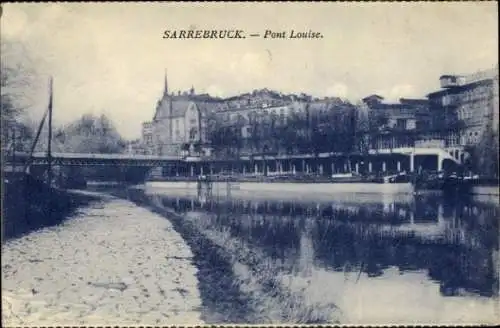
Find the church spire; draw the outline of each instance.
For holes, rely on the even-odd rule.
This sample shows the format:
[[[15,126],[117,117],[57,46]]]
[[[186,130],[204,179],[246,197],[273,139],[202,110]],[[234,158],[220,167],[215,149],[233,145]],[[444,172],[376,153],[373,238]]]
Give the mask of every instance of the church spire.
[[[164,94],[168,95],[168,84],[167,69],[165,69],[165,74],[164,89]]]

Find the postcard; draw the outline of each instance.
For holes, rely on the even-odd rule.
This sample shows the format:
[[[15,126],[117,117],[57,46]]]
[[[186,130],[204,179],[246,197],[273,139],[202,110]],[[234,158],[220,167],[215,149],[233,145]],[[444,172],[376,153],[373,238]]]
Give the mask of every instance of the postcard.
[[[1,9],[2,201],[2,326],[157,326],[248,325],[491,325],[500,323],[499,285],[498,30],[498,2],[345,2],[80,2],[3,3]]]

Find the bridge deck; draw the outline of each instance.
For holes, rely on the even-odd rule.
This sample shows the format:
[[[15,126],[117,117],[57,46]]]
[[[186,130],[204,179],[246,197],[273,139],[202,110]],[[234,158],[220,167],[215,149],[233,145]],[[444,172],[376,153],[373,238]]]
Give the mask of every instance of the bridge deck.
[[[237,158],[220,159],[212,157],[196,157],[174,156],[141,155],[135,154],[103,154],[81,153],[52,153],[53,161],[69,163],[81,162],[99,164],[100,162],[109,164],[111,162],[116,164],[128,162],[128,163],[143,164],[148,163],[148,165],[163,164],[170,162],[216,162],[225,161],[232,162],[236,161],[265,160],[283,160],[312,159],[316,158],[323,159],[338,157],[345,157],[347,154],[334,153],[306,154],[284,155],[275,154],[273,155],[265,155],[241,156]],[[368,154],[372,156],[383,155],[401,155],[405,156],[414,155],[435,155],[440,156],[445,159],[457,160],[452,157],[444,150],[440,148],[415,148],[398,148],[388,149],[370,150]],[[37,152],[33,154],[34,162],[38,164],[47,161],[47,152]],[[15,152],[15,157],[20,161],[29,157],[28,153]],[[364,156],[361,154],[351,154],[351,156]],[[11,160],[10,155],[5,160]]]

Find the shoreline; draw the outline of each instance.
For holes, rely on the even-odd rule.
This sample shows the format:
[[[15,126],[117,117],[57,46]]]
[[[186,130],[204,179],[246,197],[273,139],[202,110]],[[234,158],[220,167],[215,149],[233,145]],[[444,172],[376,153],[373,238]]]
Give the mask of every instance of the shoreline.
[[[201,319],[207,324],[247,324],[255,321],[254,315],[248,306],[249,300],[234,283],[235,279],[230,265],[229,254],[225,253],[223,249],[199,234],[193,225],[184,221],[182,216],[162,206],[152,204],[143,193],[132,190],[115,192],[115,196],[127,199],[139,207],[146,208],[160,215],[171,223],[173,227],[181,236],[194,253],[193,262],[198,270],[197,276],[201,298],[203,303],[201,307]]]
[[[285,323],[308,324],[317,324],[338,323],[338,318],[329,318],[315,310],[314,304],[309,304],[305,296],[290,290],[279,284],[279,279],[275,281],[275,277],[263,277],[262,281],[253,279],[252,275],[259,275],[259,265],[268,265],[261,257],[251,249],[244,248],[234,240],[222,233],[216,234],[206,231],[199,225],[198,220],[176,213],[173,209],[164,206],[161,202],[161,197],[155,197],[151,198],[140,190],[127,190],[127,197],[138,206],[149,208],[169,220],[191,248],[195,256],[194,264],[199,268],[200,293],[204,302],[202,319],[208,324],[281,324]]]
[[[414,189],[411,183],[392,183],[388,184],[378,183],[359,183],[353,182],[347,183],[299,182],[301,183],[289,182],[283,182],[213,182],[212,190],[221,193],[225,193],[229,184],[231,187],[231,192],[289,192],[294,193],[313,192],[333,194],[338,195],[344,193],[373,194],[409,194],[413,195]],[[146,181],[143,186],[161,189],[165,188],[174,189],[197,190],[197,181]],[[500,192],[497,186],[473,186],[469,194],[476,196],[499,196]],[[428,190],[431,192],[441,192],[438,190]],[[422,190],[419,192],[427,192],[427,190]]]

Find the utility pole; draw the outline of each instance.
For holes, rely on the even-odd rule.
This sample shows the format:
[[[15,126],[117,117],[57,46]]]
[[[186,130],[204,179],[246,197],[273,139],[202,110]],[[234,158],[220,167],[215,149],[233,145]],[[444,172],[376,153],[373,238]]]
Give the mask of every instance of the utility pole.
[[[12,126],[12,167],[14,177],[16,173],[16,154],[15,156],[16,148],[16,130],[15,121],[14,124]]]
[[[52,77],[50,77],[49,84],[49,93],[50,91],[49,98],[48,113],[49,117],[48,126],[48,141],[47,156],[48,164],[47,173],[49,188],[52,184],[52,155],[51,151],[52,135],[52,118],[53,96],[53,84]]]

